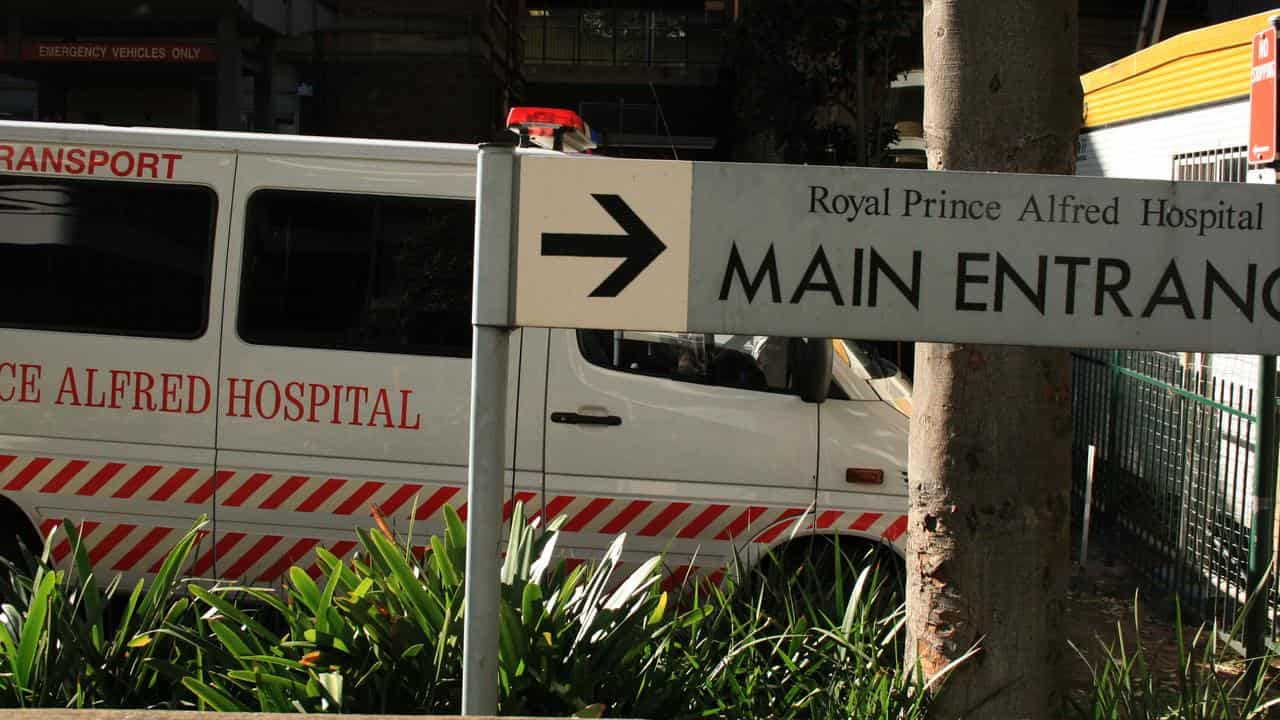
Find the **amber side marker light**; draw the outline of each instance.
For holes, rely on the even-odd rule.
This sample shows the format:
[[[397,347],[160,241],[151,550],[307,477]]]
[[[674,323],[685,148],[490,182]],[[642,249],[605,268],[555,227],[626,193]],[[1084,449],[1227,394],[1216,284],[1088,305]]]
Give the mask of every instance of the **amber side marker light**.
[[[883,484],[884,474],[882,469],[874,468],[846,468],[846,482],[853,484]]]

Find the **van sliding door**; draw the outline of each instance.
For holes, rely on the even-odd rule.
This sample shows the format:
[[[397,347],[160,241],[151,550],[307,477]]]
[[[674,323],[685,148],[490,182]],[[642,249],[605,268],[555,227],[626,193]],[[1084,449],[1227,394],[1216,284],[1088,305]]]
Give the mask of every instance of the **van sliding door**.
[[[227,474],[217,506],[216,576],[253,583],[275,583],[293,563],[319,574],[313,551],[322,547],[342,558],[357,548],[356,527],[373,527],[378,518],[401,534],[413,523],[417,546],[442,527],[444,504],[460,507],[465,501],[471,337],[470,310],[474,205],[474,156],[466,155],[467,163],[381,162],[334,159],[310,161],[316,172],[299,172],[299,159],[243,155],[240,161],[222,351],[221,400],[218,416],[218,468]]]

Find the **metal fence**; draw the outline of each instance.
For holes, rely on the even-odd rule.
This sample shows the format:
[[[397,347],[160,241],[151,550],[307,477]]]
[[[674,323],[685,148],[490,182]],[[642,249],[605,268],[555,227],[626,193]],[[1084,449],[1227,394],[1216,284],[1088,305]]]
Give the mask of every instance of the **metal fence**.
[[[1256,404],[1253,387],[1214,376],[1212,367],[1187,366],[1180,357],[1165,353],[1125,351],[1076,351],[1073,363],[1076,467],[1075,500],[1079,509],[1084,501],[1084,465],[1088,445],[1097,448],[1092,513],[1130,539],[1124,557],[1158,587],[1179,595],[1184,611],[1228,629],[1236,622],[1245,602],[1248,588]],[[1272,605],[1276,600],[1273,581]]]
[[[1184,611],[1229,630],[1240,620],[1248,596],[1257,451],[1255,436],[1259,406],[1275,412],[1275,398],[1255,398],[1259,362],[1257,357],[1215,355],[1193,356],[1144,351],[1075,351],[1073,355],[1076,472],[1074,495],[1077,509],[1083,508],[1087,447],[1097,448],[1092,513],[1129,537],[1126,556],[1155,586],[1178,595]],[[1230,145],[1177,154],[1171,157],[1170,178],[1175,181],[1246,182],[1248,168],[1247,145]],[[1266,562],[1273,562],[1268,588],[1266,622],[1243,640],[1252,647],[1260,649],[1263,633],[1274,648],[1279,632],[1280,586],[1277,582],[1273,556],[1254,564],[1258,579]],[[1276,538],[1277,527],[1258,528],[1261,539]],[[1264,478],[1274,489],[1277,478]]]

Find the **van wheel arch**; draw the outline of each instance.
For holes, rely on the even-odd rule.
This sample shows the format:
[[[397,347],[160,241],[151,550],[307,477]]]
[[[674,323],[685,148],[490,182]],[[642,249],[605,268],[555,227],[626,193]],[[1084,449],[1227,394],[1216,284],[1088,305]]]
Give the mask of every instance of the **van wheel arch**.
[[[32,556],[39,558],[43,545],[43,541],[26,512],[10,498],[0,495],[0,521],[7,529],[0,537],[0,555],[22,569],[24,564],[21,546],[25,546]],[[7,572],[0,572],[0,592],[6,592],[8,580]]]
[[[815,581],[834,581],[835,560],[837,551],[843,558],[845,569],[856,568],[855,573],[862,568],[864,560],[869,559],[880,566],[879,572],[887,584],[891,583],[900,600],[905,599],[906,579],[905,557],[897,546],[878,538],[848,534],[820,534],[799,536],[773,546],[755,562],[755,570],[766,572],[770,563],[787,571],[806,571],[815,573]]]

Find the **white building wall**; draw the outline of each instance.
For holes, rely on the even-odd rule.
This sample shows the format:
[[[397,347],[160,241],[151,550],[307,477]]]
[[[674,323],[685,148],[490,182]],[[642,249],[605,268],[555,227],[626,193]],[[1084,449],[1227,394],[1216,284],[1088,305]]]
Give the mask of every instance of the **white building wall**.
[[[1248,140],[1249,113],[1247,99],[1239,101],[1083,132],[1080,137],[1077,164],[1077,175],[1162,180],[1170,180],[1173,157],[1179,154],[1246,145]]]

